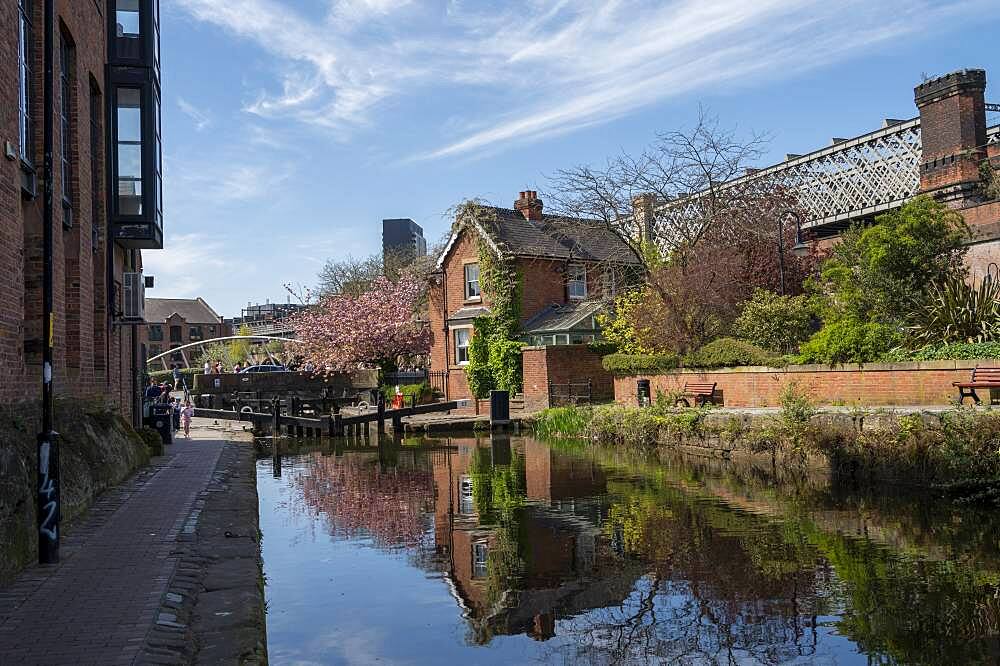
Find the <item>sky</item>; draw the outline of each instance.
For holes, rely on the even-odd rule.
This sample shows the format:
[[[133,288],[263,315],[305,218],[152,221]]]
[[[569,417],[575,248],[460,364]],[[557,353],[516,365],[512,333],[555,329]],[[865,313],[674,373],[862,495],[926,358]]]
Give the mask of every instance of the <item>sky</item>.
[[[521,189],[545,190],[549,176],[559,169],[602,162],[619,152],[638,152],[661,132],[692,126],[702,106],[737,133],[766,132],[770,138],[760,167],[829,145],[831,137],[850,137],[878,128],[883,118],[914,118],[913,87],[925,78],[970,66],[1000,78],[1000,52],[993,37],[1000,28],[996,0],[437,0],[161,0],[165,250],[143,252],[145,271],[157,277],[149,297],[203,298],[221,314],[234,317],[248,302],[287,301],[286,284],[312,286],[325,261],[379,252],[382,218],[409,217],[421,225],[430,244],[450,229],[449,209],[471,197],[510,207]],[[987,101],[1000,102],[1000,83],[987,86]]]

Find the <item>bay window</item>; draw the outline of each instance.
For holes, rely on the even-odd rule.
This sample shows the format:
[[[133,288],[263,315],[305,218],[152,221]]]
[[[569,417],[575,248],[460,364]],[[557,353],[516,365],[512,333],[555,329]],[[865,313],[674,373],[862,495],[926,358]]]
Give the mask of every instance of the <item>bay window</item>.
[[[453,329],[454,343],[454,352],[455,364],[462,365],[468,364],[469,360],[469,344],[471,336],[471,328],[457,328]]]

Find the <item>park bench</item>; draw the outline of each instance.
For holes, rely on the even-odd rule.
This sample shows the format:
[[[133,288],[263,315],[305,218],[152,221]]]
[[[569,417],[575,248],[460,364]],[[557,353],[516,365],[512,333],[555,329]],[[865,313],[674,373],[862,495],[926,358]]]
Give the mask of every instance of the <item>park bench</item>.
[[[675,406],[683,405],[690,407],[689,397],[694,399],[696,406],[702,406],[711,401],[718,383],[712,382],[697,383],[689,382],[685,384],[681,395],[676,401]]]
[[[989,389],[996,388],[1000,389],[1000,368],[977,368],[973,369],[972,375],[969,382],[953,382],[953,385],[959,389],[958,405],[961,405],[966,397],[971,397],[977,405],[982,403],[975,390],[985,388]]]

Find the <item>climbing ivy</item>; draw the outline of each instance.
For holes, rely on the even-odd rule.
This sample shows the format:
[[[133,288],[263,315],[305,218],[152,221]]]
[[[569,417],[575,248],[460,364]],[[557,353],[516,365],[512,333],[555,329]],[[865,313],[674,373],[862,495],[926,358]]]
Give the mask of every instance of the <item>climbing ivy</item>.
[[[511,256],[502,247],[496,249],[476,231],[479,268],[479,287],[484,298],[490,305],[490,314],[477,318],[474,323],[474,332],[469,349],[469,364],[465,370],[470,389],[477,398],[486,398],[491,390],[504,390],[515,393],[521,390],[522,380],[521,351],[523,344],[515,338],[520,326],[522,285],[522,278]],[[497,222],[495,212],[475,201],[466,201],[457,211],[458,224],[470,225],[474,220],[480,228],[495,226]]]

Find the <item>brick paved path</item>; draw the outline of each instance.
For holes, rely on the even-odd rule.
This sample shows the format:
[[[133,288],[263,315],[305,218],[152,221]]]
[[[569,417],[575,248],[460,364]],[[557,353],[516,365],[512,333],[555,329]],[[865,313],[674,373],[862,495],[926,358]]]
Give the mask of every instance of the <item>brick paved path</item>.
[[[83,522],[63,535],[60,565],[30,568],[6,589],[0,590],[0,664],[131,664],[139,654],[154,623],[178,561],[178,536],[192,528],[187,520],[198,494],[207,488],[225,442],[208,430],[192,430],[192,440],[178,439],[163,456],[129,482],[101,497]]]

